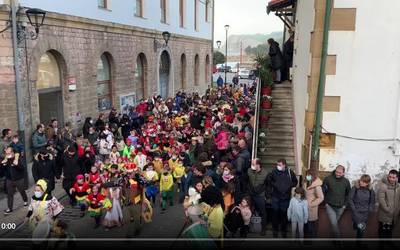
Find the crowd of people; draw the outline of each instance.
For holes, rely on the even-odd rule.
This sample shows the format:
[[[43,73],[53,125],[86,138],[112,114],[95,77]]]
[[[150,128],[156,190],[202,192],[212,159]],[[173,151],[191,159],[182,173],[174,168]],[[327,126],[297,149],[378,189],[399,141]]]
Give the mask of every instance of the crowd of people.
[[[8,205],[5,215],[13,212],[14,188],[18,189],[27,208],[26,219],[34,230],[44,219],[56,227],[65,224],[55,219],[65,207],[52,195],[56,180],[62,180],[62,186],[68,196],[70,205],[80,209],[82,217],[88,215],[92,217],[94,227],[104,226],[105,231],[123,225],[122,208],[127,207],[137,235],[142,220],[151,223],[154,206],[161,206],[161,213],[177,207],[176,201],[183,205],[187,225],[200,227],[211,238],[234,237],[239,232],[240,237],[247,237],[249,231],[266,235],[267,215],[272,214],[273,237],[287,237],[287,226],[291,221],[293,237],[317,237],[318,227],[318,207],[324,201],[334,237],[341,237],[338,222],[346,207],[350,208],[357,237],[364,237],[369,217],[375,210],[375,194],[371,187],[371,176],[363,175],[352,188],[349,181],[344,175],[346,169],[340,164],[333,173],[322,181],[314,171],[308,169],[301,184],[284,159],[279,159],[275,168],[269,174],[257,158],[252,159],[255,104],[256,84],[248,86],[238,85],[227,85],[207,89],[205,94],[178,92],[175,97],[164,100],[159,96],[143,99],[127,113],[120,115],[114,107],[107,116],[101,113],[96,121],[90,117],[86,118],[82,128],[77,134],[73,132],[71,124],[67,122],[63,128],[59,128],[58,121],[54,119],[49,125],[39,124],[32,136],[32,149],[33,155],[32,176],[36,183],[33,196],[29,201],[23,184],[26,168],[24,163],[25,149],[10,129],[3,129],[0,144],[0,174],[5,177]],[[398,174],[397,170],[391,170],[378,187],[377,197],[380,237],[391,237],[393,228],[400,214]]]

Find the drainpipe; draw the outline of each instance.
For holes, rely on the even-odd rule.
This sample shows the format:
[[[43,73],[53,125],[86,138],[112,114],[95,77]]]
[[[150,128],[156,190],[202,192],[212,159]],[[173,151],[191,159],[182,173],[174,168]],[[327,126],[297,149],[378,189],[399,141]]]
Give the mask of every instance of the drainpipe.
[[[320,69],[317,98],[316,104],[315,119],[313,134],[312,138],[313,138],[311,158],[311,163],[310,168],[316,170],[318,169],[317,162],[318,164],[319,152],[321,126],[322,114],[323,100],[325,92],[325,88],[326,76],[325,71],[326,67],[327,55],[328,44],[330,23],[331,15],[332,4],[332,0],[326,0],[326,5],[324,22],[324,26],[322,47],[322,51]]]
[[[16,101],[18,117],[18,134],[21,141],[26,149],[25,138],[24,114],[23,90],[21,82],[19,56],[18,47],[17,40],[18,42],[17,31],[17,16],[18,0],[10,0],[11,7],[12,29],[12,43],[13,47],[14,69],[15,77],[16,97]]]

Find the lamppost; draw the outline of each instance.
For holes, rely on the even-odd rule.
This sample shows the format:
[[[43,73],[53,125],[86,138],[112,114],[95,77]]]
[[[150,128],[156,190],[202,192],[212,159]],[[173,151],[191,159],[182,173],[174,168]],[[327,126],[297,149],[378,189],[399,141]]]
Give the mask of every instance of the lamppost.
[[[171,36],[170,32],[166,31],[165,30],[162,34],[162,37],[165,42],[165,44],[161,44],[156,38],[155,36],[153,43],[154,43],[154,50],[156,53],[159,48],[163,48],[168,47],[168,42]]]
[[[225,58],[226,56],[225,65],[225,79],[224,83],[226,84],[227,80],[227,68],[228,52],[228,35],[229,25],[225,25],[224,28],[225,26],[226,34],[226,39]]]
[[[216,41],[216,42],[218,49],[220,49],[221,43],[221,41],[220,40]]]

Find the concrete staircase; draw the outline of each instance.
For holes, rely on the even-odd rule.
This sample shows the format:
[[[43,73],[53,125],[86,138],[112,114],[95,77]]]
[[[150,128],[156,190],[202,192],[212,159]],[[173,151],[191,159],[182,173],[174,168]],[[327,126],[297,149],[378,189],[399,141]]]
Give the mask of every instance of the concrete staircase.
[[[277,160],[283,158],[287,160],[287,165],[293,169],[295,165],[294,132],[292,94],[291,82],[284,82],[280,84],[275,84],[272,93],[272,107],[270,117],[267,128],[260,128],[258,133],[264,132],[266,135],[266,150],[263,152],[258,151],[258,156],[261,160],[261,164],[269,171],[276,165]]]

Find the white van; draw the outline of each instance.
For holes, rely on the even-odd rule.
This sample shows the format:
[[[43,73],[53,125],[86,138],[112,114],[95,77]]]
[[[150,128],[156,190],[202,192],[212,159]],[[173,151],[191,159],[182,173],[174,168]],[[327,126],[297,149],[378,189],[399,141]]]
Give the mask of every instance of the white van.
[[[246,69],[239,69],[239,73],[238,75],[239,79],[247,79],[249,78],[250,70]]]

